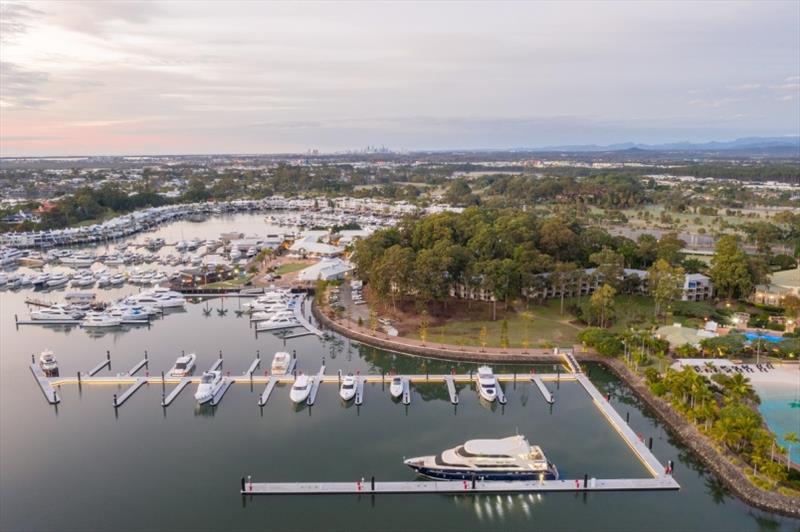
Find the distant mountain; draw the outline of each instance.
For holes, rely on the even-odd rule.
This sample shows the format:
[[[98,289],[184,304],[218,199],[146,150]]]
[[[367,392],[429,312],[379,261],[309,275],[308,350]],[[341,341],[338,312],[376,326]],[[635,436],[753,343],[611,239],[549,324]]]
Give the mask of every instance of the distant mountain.
[[[681,142],[658,144],[645,144],[629,142],[606,145],[565,145],[536,148],[532,151],[596,152],[610,152],[639,150],[644,151],[732,151],[755,150],[766,150],[771,151],[776,149],[790,151],[800,152],[800,136],[789,136],[785,137],[753,137],[741,138],[730,141],[714,141],[702,143]]]

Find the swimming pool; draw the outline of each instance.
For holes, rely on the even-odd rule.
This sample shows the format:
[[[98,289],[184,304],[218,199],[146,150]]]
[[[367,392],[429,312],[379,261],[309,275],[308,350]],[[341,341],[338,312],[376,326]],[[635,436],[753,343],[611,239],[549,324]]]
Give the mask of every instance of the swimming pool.
[[[759,339],[765,340],[773,343],[777,343],[781,342],[784,338],[778,336],[765,334],[761,334],[750,332],[745,332],[744,335],[747,339],[747,340],[751,341]]]

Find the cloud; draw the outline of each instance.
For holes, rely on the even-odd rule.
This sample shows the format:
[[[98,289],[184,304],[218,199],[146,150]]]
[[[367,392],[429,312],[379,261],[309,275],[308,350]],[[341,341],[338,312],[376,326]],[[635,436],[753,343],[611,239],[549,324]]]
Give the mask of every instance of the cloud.
[[[736,85],[728,87],[730,90],[739,91],[751,91],[756,90],[762,88],[762,84],[758,83],[746,83],[742,84]]]
[[[28,30],[30,19],[42,14],[42,11],[32,8],[29,5],[9,3],[2,3],[0,6],[0,43],[5,43],[12,42],[18,34],[23,34]]]
[[[12,63],[0,61],[0,99],[3,107],[10,107],[33,108],[40,107],[50,102],[48,98],[37,96],[50,77],[46,72],[40,72],[24,69]]]

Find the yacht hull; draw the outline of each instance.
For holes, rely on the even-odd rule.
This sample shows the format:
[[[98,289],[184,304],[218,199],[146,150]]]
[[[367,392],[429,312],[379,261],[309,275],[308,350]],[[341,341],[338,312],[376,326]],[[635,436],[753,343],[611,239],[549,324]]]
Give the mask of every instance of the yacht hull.
[[[418,475],[435,480],[472,480],[474,477],[476,480],[499,481],[511,481],[515,480],[520,481],[558,480],[558,473],[554,466],[546,471],[496,471],[464,469],[437,468],[408,464]]]

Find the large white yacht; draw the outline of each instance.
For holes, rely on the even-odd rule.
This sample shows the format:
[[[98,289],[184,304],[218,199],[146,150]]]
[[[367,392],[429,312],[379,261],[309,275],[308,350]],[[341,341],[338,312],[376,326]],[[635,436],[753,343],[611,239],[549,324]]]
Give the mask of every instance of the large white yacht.
[[[349,401],[354,398],[356,391],[356,380],[353,374],[348,374],[342,379],[339,392],[341,399],[345,401]]]
[[[403,384],[402,380],[398,375],[392,378],[389,390],[391,395],[395,398],[399,398],[403,393]]]
[[[73,320],[80,319],[83,315],[82,313],[69,309],[62,305],[57,304],[31,312],[30,316],[32,320],[42,321],[65,320]]]
[[[558,471],[555,465],[548,461],[540,447],[530,445],[524,436],[518,435],[500,439],[475,439],[451,449],[446,450],[439,455],[425,456],[407,459],[403,462],[423,476],[438,480],[539,480],[551,480],[558,479]]]
[[[267,320],[257,322],[256,327],[256,331],[265,331],[285,329],[299,327],[300,323],[296,320],[293,315],[289,316],[284,315],[282,316],[275,316]]]
[[[276,352],[274,356],[273,360],[271,364],[271,374],[275,376],[279,376],[286,375],[289,370],[291,362],[291,355],[287,352]]]
[[[58,364],[53,352],[50,350],[45,350],[41,352],[39,359],[39,365],[43,372],[48,376],[58,376],[59,372]]]
[[[195,367],[195,362],[197,357],[195,353],[191,353],[188,355],[183,355],[177,359],[173,367],[169,371],[169,375],[175,377],[184,377],[192,373]]]
[[[218,369],[213,371],[207,371],[203,373],[201,380],[194,397],[201,405],[211,400],[223,384],[223,378],[221,373]]]
[[[101,328],[116,327],[122,324],[122,319],[102,312],[89,312],[84,318],[81,323],[81,326],[85,328]]]
[[[491,368],[487,366],[482,366],[478,368],[477,378],[478,376],[477,385],[478,391],[481,397],[482,398],[487,401],[492,402],[497,398],[497,392],[496,388],[498,384],[496,378],[493,373]]]
[[[183,307],[185,304],[185,299],[182,294],[166,290],[152,289],[129,297],[128,300],[134,304],[149,305],[161,308],[166,308]]]
[[[293,403],[300,403],[307,400],[311,387],[311,379],[304,374],[302,374],[297,376],[290,392],[290,398]]]

